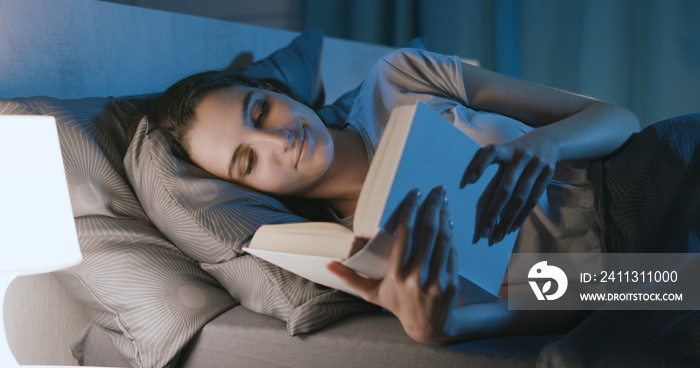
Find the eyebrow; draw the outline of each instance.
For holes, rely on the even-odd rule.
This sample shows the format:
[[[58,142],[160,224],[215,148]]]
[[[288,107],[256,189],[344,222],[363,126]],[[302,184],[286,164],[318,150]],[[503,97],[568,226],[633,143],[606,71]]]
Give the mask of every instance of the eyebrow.
[[[242,117],[245,125],[249,118],[249,112],[250,104],[252,99],[253,91],[249,91],[245,96],[243,100],[242,107],[243,108],[242,113]]]
[[[233,170],[235,165],[238,160],[242,150],[243,146],[239,144],[235,149],[228,167],[227,173],[229,178],[233,181]],[[249,118],[249,107],[251,102],[253,91],[249,91],[245,96],[242,103],[242,117],[245,125]]]
[[[231,180],[235,179],[233,177],[233,170],[235,165],[242,150],[242,145],[239,145],[235,150],[232,156],[232,158],[229,164],[228,171],[228,176]]]

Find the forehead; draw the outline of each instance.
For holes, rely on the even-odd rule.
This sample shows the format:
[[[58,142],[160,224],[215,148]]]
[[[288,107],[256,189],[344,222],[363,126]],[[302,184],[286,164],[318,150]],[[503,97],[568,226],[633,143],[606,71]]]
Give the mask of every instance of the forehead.
[[[245,97],[250,91],[262,91],[258,88],[242,86],[232,86],[217,90],[202,99],[195,109],[190,131],[189,136],[190,139],[204,131],[223,129],[225,127],[243,125],[243,105]]]
[[[204,97],[196,107],[194,113],[195,121],[222,114],[231,110],[239,110],[243,107],[241,105],[246,93],[254,89],[253,88],[240,86],[233,86],[219,89]]]
[[[243,115],[243,98],[254,88],[234,86],[219,90],[205,97],[196,108],[192,125],[188,135],[189,154],[193,161],[204,169],[220,177],[227,177],[228,164],[235,148],[241,139],[241,133],[244,128]]]

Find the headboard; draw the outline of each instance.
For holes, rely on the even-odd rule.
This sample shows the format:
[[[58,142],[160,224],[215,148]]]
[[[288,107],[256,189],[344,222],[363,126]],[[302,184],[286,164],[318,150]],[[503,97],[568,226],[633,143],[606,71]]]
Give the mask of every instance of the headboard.
[[[254,60],[261,59],[292,40],[297,33],[230,22],[92,0],[0,0],[0,98],[27,97],[41,95],[63,98],[136,95],[161,91],[182,77],[205,70],[226,68],[239,56],[249,56]],[[22,277],[15,280],[8,291],[5,307],[6,328],[13,352],[21,364],[76,364],[67,347],[77,333],[88,323],[80,306],[48,275]],[[359,84],[374,61],[392,49],[386,47],[336,39],[326,38],[322,59],[322,73],[327,101],[333,101],[343,93]],[[2,251],[17,245],[2,244]]]
[[[178,14],[93,0],[0,0],[0,48],[3,56],[0,60],[0,97],[19,97],[39,95],[67,98],[134,95],[161,91],[182,77],[201,71],[224,68],[242,54],[249,53],[256,60],[264,57],[290,41],[298,33],[290,31],[260,27],[208,18]],[[349,88],[358,85],[375,59],[391,50],[387,47],[343,40],[327,38],[322,59],[322,71],[328,101],[332,101]],[[331,73],[337,65],[344,65],[343,73]]]

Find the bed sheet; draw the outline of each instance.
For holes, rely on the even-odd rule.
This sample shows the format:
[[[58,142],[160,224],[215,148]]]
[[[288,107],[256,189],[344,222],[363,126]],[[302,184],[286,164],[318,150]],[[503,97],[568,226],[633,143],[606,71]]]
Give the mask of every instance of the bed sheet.
[[[241,305],[228,311],[210,322],[193,339],[183,351],[174,367],[183,368],[208,367],[212,368],[237,366],[252,367],[313,367],[317,366],[350,367],[376,366],[381,367],[423,367],[437,365],[441,367],[533,367],[543,346],[559,339],[562,335],[524,336],[479,340],[450,346],[422,344],[411,340],[403,331],[397,319],[391,315],[380,313],[369,313],[348,317],[316,333],[291,337],[287,333],[284,322],[248,310]],[[101,328],[93,325],[85,330],[82,339],[82,364],[110,366],[126,366],[124,361],[120,359]]]

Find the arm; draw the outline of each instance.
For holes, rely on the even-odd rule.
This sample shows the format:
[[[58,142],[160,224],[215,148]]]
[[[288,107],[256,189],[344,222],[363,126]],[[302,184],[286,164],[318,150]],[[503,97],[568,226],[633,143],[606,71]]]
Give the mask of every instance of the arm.
[[[562,333],[568,332],[589,315],[590,311],[560,310],[509,310],[507,297],[494,302],[470,304],[455,307],[446,323],[444,336],[440,341],[455,342],[494,337],[520,335],[532,335]],[[523,288],[515,292],[531,292],[526,284],[527,290]]]
[[[635,132],[639,131],[639,123],[637,117],[626,109],[601,101],[509,77],[467,64],[462,63],[462,75],[469,104],[473,109],[493,112],[513,118],[531,126],[541,128],[532,131],[520,139],[536,141],[540,143],[547,141],[556,145],[557,157],[559,161],[563,161],[604,156],[612,152],[620,146]]]
[[[480,237],[489,239],[491,243],[499,242],[504,235],[517,229],[540,198],[553,175],[556,163],[564,161],[601,157],[612,153],[640,129],[636,116],[626,109],[604,102],[505,76],[466,64],[462,64],[462,74],[467,96],[472,109],[494,112],[519,120],[531,126],[538,128],[507,144],[486,146],[476,154],[463,176],[462,186],[477,181],[489,165],[498,163],[501,167],[500,180],[492,197],[486,200],[477,217],[475,242]]]

